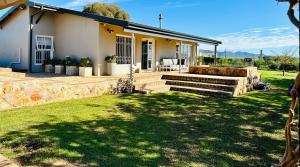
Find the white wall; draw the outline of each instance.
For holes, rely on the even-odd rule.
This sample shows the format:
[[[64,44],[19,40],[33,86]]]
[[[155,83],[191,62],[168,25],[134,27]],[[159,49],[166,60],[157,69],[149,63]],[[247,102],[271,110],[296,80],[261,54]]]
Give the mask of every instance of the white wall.
[[[29,66],[29,39],[30,27],[29,8],[24,9],[26,10],[19,10],[16,12],[5,21],[2,26],[2,29],[0,29],[0,66],[8,66],[11,62],[15,62],[19,60],[20,53],[19,55],[20,49],[21,51],[21,64],[17,64],[13,66],[14,68],[19,69],[24,69],[28,70]]]
[[[57,14],[54,19],[55,29],[55,40],[54,38],[55,46],[55,56],[63,59],[68,56],[75,58],[79,61],[81,57],[87,57],[91,58],[94,64],[94,72],[97,76],[97,66],[99,54],[99,22],[86,18],[72,15],[68,14]]]
[[[36,36],[38,35],[53,36],[55,37],[55,33],[54,16],[56,16],[52,13],[45,13],[41,18],[37,25],[35,24],[38,19],[40,16],[40,14],[36,15],[33,19],[33,23],[32,40],[32,59],[33,57],[32,64],[32,72],[43,72],[43,66],[41,65],[35,65],[35,60],[36,42]],[[33,9],[30,11],[31,15],[39,11],[35,9]],[[55,40],[55,38],[53,39]]]

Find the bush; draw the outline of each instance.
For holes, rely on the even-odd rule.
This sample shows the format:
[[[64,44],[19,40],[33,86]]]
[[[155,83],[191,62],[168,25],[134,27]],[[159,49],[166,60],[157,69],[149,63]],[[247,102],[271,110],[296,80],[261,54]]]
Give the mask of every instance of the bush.
[[[273,62],[273,63],[269,65],[269,69],[272,70],[278,70],[280,66],[278,63]]]
[[[92,60],[88,57],[86,58],[81,58],[80,63],[80,67],[92,67],[93,65]]]
[[[69,57],[67,57],[65,61],[65,65],[68,66],[77,66],[78,64],[76,60]]]
[[[54,61],[51,59],[47,59],[44,61],[44,65],[55,65]]]
[[[286,71],[296,71],[298,68],[296,64],[285,64],[287,65],[282,64],[281,66],[280,64],[280,70],[284,70],[283,69]]]
[[[58,59],[54,59],[52,60],[54,65],[65,65],[65,64],[64,60]]]
[[[203,57],[203,64],[207,65],[212,64],[214,64],[214,58],[210,57]]]
[[[109,63],[116,63],[116,56],[114,55],[110,56],[107,56],[105,59],[106,62]]]
[[[241,59],[239,59],[235,58],[237,59],[232,59],[232,66],[235,67],[243,67],[244,65],[244,61]]]

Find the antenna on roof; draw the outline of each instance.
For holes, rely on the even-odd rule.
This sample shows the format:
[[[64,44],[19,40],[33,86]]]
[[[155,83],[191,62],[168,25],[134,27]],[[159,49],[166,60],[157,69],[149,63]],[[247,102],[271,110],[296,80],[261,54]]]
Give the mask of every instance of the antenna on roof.
[[[159,20],[160,26],[159,26],[161,30],[162,26],[162,22],[164,18],[163,18],[162,14],[159,14]]]

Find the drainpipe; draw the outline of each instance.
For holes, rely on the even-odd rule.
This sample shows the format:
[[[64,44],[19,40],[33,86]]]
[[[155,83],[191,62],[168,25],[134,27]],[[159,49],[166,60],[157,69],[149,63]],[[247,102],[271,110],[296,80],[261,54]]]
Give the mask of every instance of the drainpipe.
[[[214,56],[214,64],[216,67],[217,63],[217,49],[218,45],[215,45]]]
[[[182,41],[180,41],[180,46],[179,51],[180,49],[179,56],[179,73],[181,73],[182,69],[181,70],[182,66]]]
[[[130,79],[131,83],[133,83],[134,77],[133,75],[134,71],[133,67],[135,54],[135,35],[133,32],[131,35],[131,40],[132,38],[131,43],[131,55],[130,70]],[[132,93],[131,91],[130,93]]]
[[[33,22],[34,16],[38,15],[38,14],[42,13],[44,7],[42,6],[40,10],[34,14],[30,16],[30,45],[29,50],[30,48],[29,57],[29,73],[33,72],[32,71],[32,61],[33,55],[32,57],[33,51],[32,52],[33,47],[33,43],[32,45],[33,41],[33,26],[34,28]]]

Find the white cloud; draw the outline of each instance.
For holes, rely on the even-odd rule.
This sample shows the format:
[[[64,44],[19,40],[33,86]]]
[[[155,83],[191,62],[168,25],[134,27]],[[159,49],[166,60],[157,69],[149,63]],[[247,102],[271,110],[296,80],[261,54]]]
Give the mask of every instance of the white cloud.
[[[278,27],[260,28],[256,28],[244,30],[244,31],[225,34],[213,37],[214,39],[218,39],[224,43],[220,46],[220,49],[225,49],[233,51],[248,50],[255,50],[266,49],[266,48],[275,50],[279,48],[292,47],[297,46],[298,44],[299,39],[298,30],[293,27],[289,26],[276,26]]]

